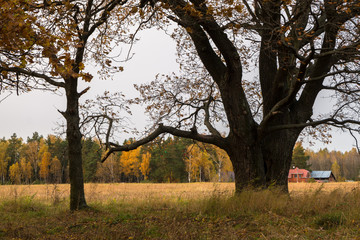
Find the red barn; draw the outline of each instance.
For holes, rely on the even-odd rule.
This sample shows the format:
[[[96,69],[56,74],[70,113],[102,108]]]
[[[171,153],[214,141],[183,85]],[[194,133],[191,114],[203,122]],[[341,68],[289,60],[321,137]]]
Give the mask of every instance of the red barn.
[[[288,182],[308,182],[308,181],[311,176],[309,171],[304,169],[300,169],[296,167],[297,168],[291,169],[289,171],[288,178]]]

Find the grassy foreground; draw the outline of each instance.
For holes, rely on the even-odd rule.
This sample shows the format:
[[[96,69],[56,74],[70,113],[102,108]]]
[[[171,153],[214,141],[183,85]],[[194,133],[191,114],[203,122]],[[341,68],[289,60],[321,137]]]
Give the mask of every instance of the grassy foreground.
[[[85,188],[90,209],[72,213],[68,209],[68,185],[1,186],[0,187],[0,239],[360,239],[360,187],[358,183],[290,184],[290,196],[282,194],[275,189],[263,191],[247,190],[233,198],[233,184],[195,183],[191,184],[86,184]]]

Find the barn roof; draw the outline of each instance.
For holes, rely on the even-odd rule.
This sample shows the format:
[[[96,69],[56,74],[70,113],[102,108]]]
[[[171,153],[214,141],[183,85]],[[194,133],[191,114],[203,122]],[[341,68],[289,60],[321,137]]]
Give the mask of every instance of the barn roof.
[[[317,178],[321,179],[326,178],[330,178],[331,174],[331,171],[312,171],[311,173],[311,177],[313,178]]]

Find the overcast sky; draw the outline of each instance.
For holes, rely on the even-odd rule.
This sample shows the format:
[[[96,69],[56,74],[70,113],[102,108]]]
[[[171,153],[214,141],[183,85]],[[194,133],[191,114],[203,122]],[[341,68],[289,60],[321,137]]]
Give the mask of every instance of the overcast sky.
[[[102,93],[106,90],[113,91],[120,91],[129,96],[133,96],[137,93],[132,84],[146,83],[154,79],[156,74],[169,74],[177,70],[178,66],[175,60],[175,43],[167,36],[161,32],[154,30],[149,30],[141,33],[141,39],[137,44],[133,46],[134,57],[129,61],[124,64],[124,71],[115,75],[114,80],[99,80],[96,75],[90,84],[91,88],[89,92],[84,95],[81,99],[92,98],[98,94]],[[0,121],[0,137],[8,138],[14,133],[26,140],[26,138],[36,131],[45,136],[53,133],[56,126],[56,122],[62,122],[63,118],[57,110],[65,110],[65,96],[56,94],[37,91],[19,95],[13,94],[0,103],[1,120]],[[326,147],[332,150],[348,151],[354,146],[355,142],[349,134],[342,134],[337,130],[333,135],[332,143],[328,145],[318,143],[311,147],[306,141],[304,145],[315,150]],[[137,108],[134,112],[132,121],[139,130],[143,129],[147,123],[146,119],[143,112]],[[327,104],[328,99],[324,98],[320,98],[316,106],[317,108],[321,108]],[[5,92],[0,95],[0,100],[9,94]]]
[[[114,76],[113,80],[100,80],[96,74],[97,70],[88,69],[94,76],[90,84],[90,90],[80,98],[83,100],[100,95],[106,90],[113,92],[120,91],[124,93],[128,96],[134,96],[137,92],[132,85],[149,82],[155,78],[156,74],[161,73],[167,74],[177,70],[178,66],[175,60],[175,44],[170,38],[160,31],[152,30],[147,30],[138,35],[141,40],[132,47],[135,54],[131,60],[122,64],[124,71],[119,73]],[[0,137],[8,138],[14,133],[25,139],[36,131],[45,136],[53,132],[57,122],[63,121],[63,117],[57,110],[65,110],[66,102],[65,96],[47,92],[34,91],[18,96],[14,93],[0,103],[1,120],[0,129]],[[145,128],[146,120],[142,111],[134,110],[132,122],[140,129]],[[0,100],[6,97],[9,93],[5,92],[0,95]],[[123,49],[119,49],[125,57],[127,45]],[[80,83],[79,92],[84,88],[84,83]]]

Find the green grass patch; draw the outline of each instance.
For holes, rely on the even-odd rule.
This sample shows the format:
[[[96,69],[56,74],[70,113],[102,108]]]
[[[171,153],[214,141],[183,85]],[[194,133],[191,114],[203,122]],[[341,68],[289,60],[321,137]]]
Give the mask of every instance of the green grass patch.
[[[47,208],[46,204],[44,204],[38,201],[34,201],[33,197],[23,196],[25,197],[18,198],[15,200],[5,200],[0,203],[0,211],[3,212],[21,213],[36,212],[43,212]]]
[[[329,229],[337,227],[343,224],[345,224],[345,219],[342,212],[332,212],[328,213],[322,214],[316,217],[315,222],[316,225],[325,229]]]

